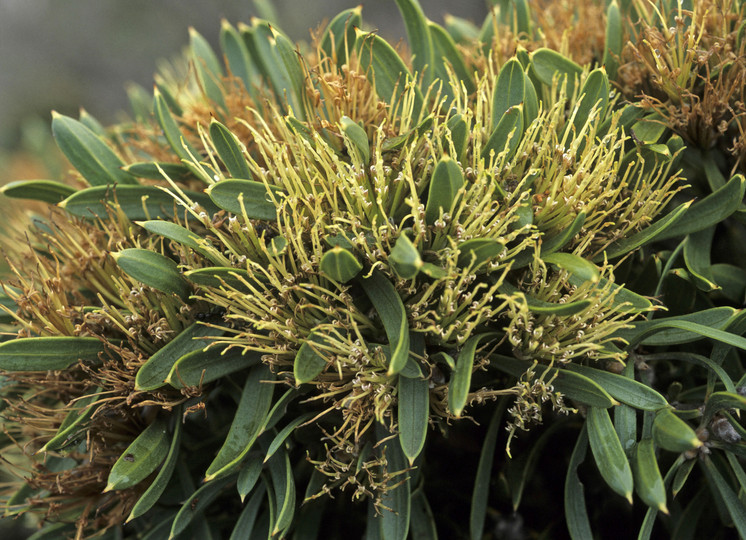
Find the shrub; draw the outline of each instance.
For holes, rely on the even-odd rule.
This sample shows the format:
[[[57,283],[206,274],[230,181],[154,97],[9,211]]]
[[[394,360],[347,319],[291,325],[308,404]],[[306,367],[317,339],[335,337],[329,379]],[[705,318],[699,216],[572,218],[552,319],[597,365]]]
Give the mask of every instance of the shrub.
[[[23,241],[5,242],[10,266],[3,301],[8,337],[0,346],[6,461],[20,479],[5,495],[6,513],[36,515],[42,537],[106,535],[145,538],[353,537],[418,538],[521,534],[650,536],[659,516],[658,534],[746,529],[743,429],[737,411],[746,407],[742,360],[746,274],[742,266],[744,167],[744,22],[740,4],[726,1],[530,4],[526,0],[498,1],[481,29],[452,16],[444,28],[427,19],[416,0],[396,0],[407,27],[409,50],[397,50],[376,34],[363,31],[360,7],[338,14],[303,53],[266,20],[221,29],[219,55],[193,30],[187,60],[157,75],[154,93],[131,92],[133,119],[106,130],[90,117],[53,116],[52,134],[74,169],[63,181],[21,181],[4,188],[5,195],[48,202],[49,212],[30,226]]]

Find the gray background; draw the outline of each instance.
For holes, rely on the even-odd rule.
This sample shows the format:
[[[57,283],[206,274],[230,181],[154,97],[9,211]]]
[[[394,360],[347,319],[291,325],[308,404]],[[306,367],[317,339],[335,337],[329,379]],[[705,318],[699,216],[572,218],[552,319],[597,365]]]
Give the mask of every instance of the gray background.
[[[252,0],[0,0],[0,151],[15,148],[19,140],[19,126],[23,119],[36,116],[49,123],[51,108],[74,116],[82,106],[105,124],[115,121],[117,112],[127,107],[125,86],[130,80],[150,89],[158,59],[175,57],[188,41],[188,27],[193,26],[216,47],[221,17],[235,24],[240,21],[248,23],[255,12]],[[357,4],[356,0],[275,0],[274,5],[281,21],[280,26],[295,40],[309,40],[309,28],[316,28],[321,21]],[[371,0],[363,5],[363,20],[388,39],[399,39],[405,34],[395,0]],[[442,24],[444,14],[449,12],[482,23],[487,12],[485,0],[420,0],[428,18]]]

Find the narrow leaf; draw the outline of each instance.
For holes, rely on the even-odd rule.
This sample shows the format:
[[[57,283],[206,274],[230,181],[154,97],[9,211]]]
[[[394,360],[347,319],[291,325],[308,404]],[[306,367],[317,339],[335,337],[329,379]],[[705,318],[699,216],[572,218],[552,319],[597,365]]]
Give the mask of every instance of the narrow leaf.
[[[573,122],[576,132],[580,132],[587,122],[594,107],[598,110],[596,118],[603,118],[609,101],[609,94],[610,90],[608,77],[603,68],[597,68],[590,73],[583,84],[580,91],[580,98],[575,109]]]
[[[654,389],[630,378],[607,371],[573,363],[565,365],[565,369],[584,375],[597,383],[614,398],[637,409],[655,411],[668,406],[666,399]]]
[[[424,264],[417,249],[406,234],[401,233],[393,248],[389,257],[389,262],[398,276],[404,279],[413,279],[418,273]]]
[[[498,256],[505,251],[505,246],[500,242],[493,238],[475,238],[465,241],[458,245],[460,252],[457,261],[458,266],[463,267],[470,266],[475,269],[492,259]]]
[[[223,71],[219,60],[206,39],[197,32],[193,27],[189,27],[190,43],[190,50],[193,63],[198,80],[206,97],[215,104],[219,106],[225,111],[228,111],[223,94],[222,83]]]
[[[202,486],[189,496],[187,500],[181,507],[173,521],[168,539],[173,539],[186,530],[189,525],[206,510],[207,507],[220,495],[224,488],[236,479],[236,475],[232,475],[226,477],[205,482]]]
[[[0,193],[8,197],[29,200],[35,200],[54,204],[58,203],[75,193],[75,189],[62,183],[46,180],[24,180],[11,182],[0,188]]]
[[[492,470],[498,433],[507,404],[507,398],[502,397],[492,416],[485,436],[482,443],[475,481],[471,501],[469,528],[471,540],[481,540],[483,536],[486,513],[488,503],[490,483],[493,477]]]
[[[397,417],[399,428],[399,441],[403,452],[411,466],[423,449],[426,437],[429,417],[429,381],[421,377],[409,378],[400,376],[398,380],[398,396]]]
[[[206,474],[206,482],[235,468],[251,449],[254,442],[264,428],[272,400],[274,375],[266,364],[261,364],[252,368],[246,381],[236,413],[226,438],[217,455],[208,468]]]
[[[164,382],[177,389],[205,385],[231,374],[256,365],[261,362],[261,354],[253,351],[245,352],[240,349],[227,349],[219,347],[212,347],[208,349],[200,349],[189,352],[178,358],[169,371]],[[202,346],[207,346],[203,341]]]
[[[371,33],[367,34],[357,29],[356,40],[356,46],[359,50],[360,65],[369,80],[375,87],[377,95],[394,109],[400,106],[401,97],[412,76],[405,64],[396,52],[385,40]],[[419,118],[424,99],[418,86],[414,88],[414,100],[412,114],[415,121]]]
[[[78,120],[53,112],[52,129],[53,135],[59,148],[71,163],[92,186],[101,186],[109,184],[137,184],[136,179],[131,175],[122,169],[124,163],[98,135]]]
[[[321,259],[319,267],[322,272],[335,281],[341,283],[345,283],[349,281],[359,274],[363,267],[356,257],[348,250],[339,246],[335,246],[324,254]]]
[[[236,137],[226,126],[214,119],[210,123],[209,129],[210,137],[220,158],[233,178],[246,179],[251,180],[252,176],[246,159],[243,154],[244,149]]]
[[[678,453],[698,448],[703,444],[697,437],[696,433],[686,422],[682,420],[669,408],[665,408],[657,413],[653,425],[653,439],[658,446],[667,450]]]
[[[635,487],[635,491],[645,504],[662,512],[668,515],[668,510],[666,506],[666,492],[662,476],[659,469],[655,454],[655,447],[652,439],[643,439],[637,445],[632,463],[633,467]]]
[[[248,494],[252,492],[258,481],[264,465],[264,461],[260,456],[259,452],[254,453],[250,453],[249,458],[239,473],[237,481],[237,489],[242,502]]]
[[[434,78],[434,71],[436,67],[435,49],[432,37],[424,14],[418,0],[395,0],[403,19],[409,44],[413,55],[412,62],[415,72],[422,77],[422,86],[428,89]]]
[[[552,384],[556,390],[571,399],[590,406],[605,408],[618,404],[602,387],[592,380],[585,376],[565,369],[560,369],[536,364],[533,368],[536,373],[536,377],[543,377],[545,381],[552,379]],[[532,365],[531,363],[502,355],[491,355],[491,366],[517,377],[523,375]]]
[[[372,303],[381,320],[390,345],[391,353],[391,359],[388,371],[389,377],[401,371],[407,363],[410,348],[409,329],[405,307],[400,296],[389,280],[381,272],[374,271],[370,277],[361,281],[364,291]]]
[[[190,161],[195,157],[199,157],[200,153],[185,139],[176,120],[173,115],[165,97],[157,87],[154,92],[154,113],[156,120],[162,131],[170,147],[179,158],[186,161]]]
[[[207,190],[208,195],[217,206],[234,214],[241,215],[245,212],[247,217],[251,219],[259,219],[275,221],[277,217],[276,211],[277,203],[272,199],[277,199],[283,192],[279,187],[265,184],[257,181],[240,179],[230,179],[212,184]]]
[[[608,411],[602,408],[590,407],[588,411],[587,426],[589,441],[599,471],[606,482],[612,489],[632,503],[633,475],[628,461],[610,418]]]
[[[186,354],[204,349],[209,345],[209,341],[200,338],[222,335],[223,331],[218,329],[195,322],[180,333],[167,344],[151,356],[138,370],[135,380],[135,389],[141,391],[150,391],[164,386],[173,366]]]
[[[583,281],[590,281],[594,283],[598,282],[600,277],[598,269],[594,264],[579,256],[569,253],[555,252],[547,255],[542,255],[542,259],[546,262],[554,265],[572,274]]]
[[[483,339],[490,339],[497,336],[493,332],[473,336],[465,342],[460,352],[456,361],[456,367],[452,374],[449,384],[448,399],[448,407],[451,413],[456,417],[460,416],[466,404],[468,397],[476,351],[479,344]]]
[[[237,519],[229,540],[242,540],[254,537],[267,537],[266,526],[264,531],[255,530],[256,520],[265,497],[266,488],[264,483],[261,483],[244,508]]]
[[[153,288],[168,294],[174,294],[186,300],[192,290],[188,283],[182,276],[175,261],[157,252],[138,248],[128,248],[116,253],[111,254],[119,267],[128,275],[134,279]]]
[[[309,413],[306,413],[293,419],[277,434],[269,445],[264,458],[264,463],[266,463],[280,448],[297,427],[314,417],[318,413],[313,412]]]
[[[727,510],[740,537],[746,538],[746,508],[720,472],[713,462],[711,457],[705,455],[705,458],[700,462],[709,481],[708,483],[711,490],[717,490]]]
[[[571,456],[564,487],[564,500],[565,516],[569,533],[573,540],[583,540],[593,538],[584,495],[584,488],[577,471],[585,459],[588,446],[587,422],[585,423],[581,431]]]
[[[355,43],[355,28],[360,27],[362,23],[361,12],[361,5],[357,7],[343,11],[333,18],[322,34],[320,42],[320,49],[327,57],[331,58],[335,61],[338,68],[346,63],[353,48]]]
[[[608,6],[606,16],[606,27],[604,53],[602,63],[610,79],[615,81],[623,47],[623,40],[624,30],[620,11],[616,0],[612,0]]]
[[[458,82],[462,84],[468,94],[473,94],[476,90],[473,74],[469,72],[463,58],[450,34],[443,28],[439,25],[431,21],[428,21],[428,28],[433,42],[435,53],[434,61],[435,77],[443,82],[443,94],[450,97],[454,96],[454,91],[451,87],[450,79],[446,65],[449,65],[455,75],[456,75]]]
[[[697,202],[693,203],[691,207],[686,213],[686,218],[680,221],[658,236],[657,241],[685,235],[705,229],[719,223],[731,215],[741,206],[746,190],[746,179],[743,175],[737,174],[728,181],[726,185]]]
[[[447,156],[443,156],[436,165],[431,178],[428,190],[428,196],[425,211],[425,222],[429,225],[433,225],[443,214],[451,211],[459,191],[464,186],[464,179],[462,170],[457,161]]]
[[[318,345],[324,345],[326,342],[322,334],[318,331],[312,331],[308,338],[303,342],[296,355],[294,363],[294,375],[297,386],[312,381],[315,377],[321,373],[328,363],[327,358],[315,347]]]
[[[370,161],[370,143],[364,129],[354,121],[347,116],[343,116],[340,121],[340,126],[343,132],[352,145],[348,145],[348,150],[354,150],[362,160],[363,164],[368,165]]]
[[[120,211],[131,221],[171,217],[175,214],[174,207],[178,208],[179,204],[174,197],[166,191],[154,186],[136,186],[120,185],[113,189],[107,186],[97,186],[78,191],[58,204],[66,211],[75,216],[90,219],[98,218],[108,219],[109,213]],[[217,208],[205,194],[184,191],[186,195],[193,201],[199,204],[210,213],[216,212]]]
[[[526,84],[523,67],[517,58],[513,57],[504,64],[500,70],[498,77],[493,90],[492,99],[492,123],[493,129],[497,126],[505,113],[512,107],[524,103],[525,97],[525,86]]]
[[[489,162],[493,153],[495,157],[504,154],[503,160],[507,160],[511,159],[518,147],[524,133],[523,105],[516,105],[507,110],[502,116],[499,122],[494,128],[489,138],[482,148],[481,157]]]
[[[109,474],[105,491],[120,490],[129,488],[139,483],[152,473],[165,460],[170,448],[170,441],[167,419],[159,419],[149,425],[128,447],[113,466]]]
[[[567,96],[572,96],[574,92],[575,86],[582,73],[582,68],[574,62],[556,51],[546,48],[540,48],[531,53],[531,63],[538,79],[544,84],[551,87],[555,76],[559,78],[559,85],[567,84],[566,91]]]
[[[179,456],[182,428],[181,414],[177,414],[175,420],[175,426],[169,449],[162,467],[151,484],[140,496],[131,511],[127,519],[128,522],[144,514],[154,506],[158,501],[169,483]]]
[[[99,353],[104,352],[104,344],[99,338],[85,337],[34,337],[30,338],[13,339],[0,343],[0,369],[11,372],[20,371],[37,371],[62,370],[79,361],[90,362],[99,360]]]
[[[57,450],[61,449],[83,429],[85,424],[96,409],[95,404],[101,396],[101,390],[97,388],[88,395],[79,399],[74,402],[73,409],[68,413],[55,434],[39,451],[39,453]]]

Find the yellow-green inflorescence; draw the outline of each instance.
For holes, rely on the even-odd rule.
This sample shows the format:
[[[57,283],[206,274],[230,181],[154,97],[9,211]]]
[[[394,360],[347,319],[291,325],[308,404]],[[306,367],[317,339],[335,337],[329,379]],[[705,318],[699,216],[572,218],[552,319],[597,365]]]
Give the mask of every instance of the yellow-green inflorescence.
[[[94,124],[56,115],[52,123],[57,141],[76,169],[65,184],[48,185],[61,202],[36,222],[22,248],[7,248],[13,275],[5,281],[8,331],[17,336],[1,345],[7,444],[4,453],[28,487],[6,503],[10,512],[36,511],[51,522],[71,523],[79,536],[132,519],[143,531],[158,521],[135,504],[142,499],[159,501],[158,484],[188,491],[199,488],[169,484],[170,475],[220,487],[237,476],[240,487],[283,427],[295,421],[303,452],[279,442],[269,463],[268,484],[278,494],[278,473],[292,475],[289,451],[313,464],[315,488],[307,497],[347,488],[386,511],[405,473],[418,467],[427,432],[445,429],[483,402],[513,395],[511,431],[541,420],[544,400],[563,413],[571,409],[547,373],[537,376],[536,363],[558,367],[583,359],[621,366],[625,359],[617,331],[654,305],[615,282],[614,269],[624,255],[645,242],[644,233],[675,195],[679,184],[672,168],[676,148],[645,149],[629,137],[637,112],[622,103],[598,57],[582,66],[534,41],[516,37],[509,57],[488,41],[464,38],[458,44],[421,15],[416,2],[400,1],[409,29],[430,28],[430,50],[412,39],[412,54],[396,52],[376,34],[362,32],[359,8],[341,14],[303,57],[281,32],[260,19],[237,29],[225,22],[221,36],[223,65],[198,33],[192,32],[188,76],[175,69],[158,77],[152,104],[135,101],[136,117],[102,133]],[[280,534],[293,520],[281,504],[272,511],[271,532]],[[136,455],[147,434],[160,454]],[[500,365],[505,356],[522,363],[519,372]],[[186,526],[181,512],[170,528],[175,535]],[[521,34],[496,18],[494,28]]]

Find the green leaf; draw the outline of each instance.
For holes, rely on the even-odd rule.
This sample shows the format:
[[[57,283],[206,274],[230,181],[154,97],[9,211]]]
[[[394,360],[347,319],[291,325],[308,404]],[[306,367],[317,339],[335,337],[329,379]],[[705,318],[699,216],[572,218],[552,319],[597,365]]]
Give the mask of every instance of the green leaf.
[[[715,232],[715,226],[710,228],[688,235],[684,243],[683,257],[687,269],[697,288],[705,292],[709,292],[718,288],[718,285],[713,281],[713,277],[710,271],[711,263],[710,253],[711,253],[713,237]]]
[[[274,494],[274,502],[275,514],[272,518],[272,513],[270,510],[270,535],[282,537],[285,530],[292,524],[295,508],[296,493],[294,479],[289,457],[287,452],[282,452],[272,457],[269,461],[268,467]]]
[[[500,70],[498,77],[493,90],[492,99],[492,108],[491,125],[493,129],[497,127],[504,115],[510,108],[524,103],[525,99],[525,87],[526,83],[523,67],[517,58],[513,57],[504,64]],[[497,148],[495,152],[500,152]]]
[[[296,428],[305,422],[313,418],[318,413],[310,412],[295,418],[286,425],[272,440],[267,450],[263,461],[266,463],[280,448]]]
[[[87,337],[34,337],[28,338],[13,339],[0,343],[0,369],[8,372],[62,370],[79,361],[90,362],[98,361],[99,353],[104,352],[104,343],[99,338]]]
[[[541,253],[542,258],[557,251],[569,243],[581,230],[586,218],[585,212],[580,212],[574,219],[572,224],[557,234],[549,238],[542,238]]]
[[[342,131],[346,136],[347,140],[353,144],[348,144],[348,150],[352,156],[355,151],[365,165],[370,164],[370,143],[364,129],[354,121],[347,116],[343,116],[340,120],[340,126]]]
[[[630,378],[607,371],[572,363],[566,365],[565,369],[581,374],[596,382],[614,398],[637,409],[655,411],[668,406],[666,399],[658,392],[652,388]]]
[[[652,327],[644,332],[638,334],[627,348],[632,348],[643,342],[649,343],[652,341],[644,339],[648,336],[652,334],[668,328],[685,331],[684,338],[672,338],[672,335],[681,336],[681,333],[672,334],[667,334],[668,338],[664,341],[679,343],[693,341],[697,339],[697,335],[712,339],[746,350],[746,338],[716,329],[700,324],[679,320],[672,321],[659,321],[658,325]],[[694,335],[694,339],[688,337]]]
[[[680,492],[698,460],[694,459],[690,459],[688,460],[684,460],[677,469],[672,484],[672,493],[674,497]]]
[[[229,23],[225,19],[221,23],[220,42],[221,48],[225,56],[231,75],[240,79],[243,83],[245,88],[251,95],[255,102],[259,102],[256,89],[261,83],[260,76],[258,68],[254,65],[248,50],[239,32]]]
[[[429,381],[422,377],[410,378],[399,376],[398,381],[398,396],[397,417],[399,429],[399,440],[402,450],[411,466],[423,449],[427,433],[429,414]]]
[[[62,448],[67,444],[84,428],[84,425],[96,409],[96,403],[101,396],[101,390],[96,388],[86,396],[76,400],[73,406],[74,408],[68,413],[55,434],[38,452],[40,453],[58,450]]]
[[[588,121],[592,110],[598,108],[596,119],[603,118],[608,105],[610,88],[609,85],[609,80],[603,68],[597,68],[589,73],[580,91],[580,98],[575,108],[573,122],[576,132],[580,132]]]
[[[600,473],[611,489],[625,498],[632,504],[633,475],[628,461],[610,418],[608,411],[603,408],[589,407],[587,418],[587,427],[589,440],[592,452]]]
[[[393,110],[399,109],[402,94],[412,77],[407,67],[397,53],[385,40],[374,34],[356,30],[356,46],[359,50],[359,59],[361,68],[365,73],[370,83],[374,85],[376,92],[380,99],[391,105]],[[418,120],[423,105],[424,99],[419,87],[415,87],[414,92],[412,116],[414,120]]]
[[[131,221],[171,217],[175,214],[174,207],[178,208],[182,206],[169,192],[154,186],[138,186],[118,185],[115,189],[105,186],[97,186],[78,191],[57,205],[70,214],[80,217],[91,219],[99,218],[107,220],[110,212],[115,213],[120,210]],[[217,212],[216,208],[207,195],[186,191],[184,193],[193,201],[199,204],[210,213]]]
[[[587,421],[583,426],[571,456],[564,487],[564,499],[565,517],[570,535],[573,540],[584,540],[593,538],[586,506],[583,484],[580,480],[577,470],[585,459],[588,446]]]
[[[472,21],[446,13],[444,19],[446,30],[456,43],[467,43],[478,40],[480,30]]]
[[[520,294],[525,300],[526,304],[532,313],[543,315],[570,316],[580,312],[588,308],[591,304],[591,300],[579,300],[562,304],[546,302],[527,295],[508,282],[503,282],[498,289],[500,293],[508,295],[515,295]]]
[[[249,288],[246,284],[255,284],[261,276],[257,274],[250,273],[244,269],[228,267],[206,267],[188,271],[184,275],[189,281],[200,286],[218,288],[226,286],[239,291],[248,292]]]
[[[498,335],[494,333],[485,333],[473,336],[465,342],[460,352],[456,361],[456,366],[453,372],[449,383],[448,400],[448,407],[451,413],[456,417],[460,417],[468,398],[476,350],[480,342],[485,338],[490,339]]]
[[[178,243],[184,246],[192,249],[209,259],[214,263],[219,264],[223,261],[214,253],[204,247],[204,243],[199,243],[202,239],[199,235],[180,225],[171,221],[157,220],[149,220],[147,221],[140,221],[136,223],[149,232],[163,237]]]
[[[724,504],[740,537],[746,538],[746,509],[737,495],[732,489],[727,481],[722,475],[709,456],[705,456],[700,462],[704,472],[709,481],[710,490],[716,490]]]
[[[561,369],[540,365],[533,366],[537,378],[542,377],[546,380],[553,380],[552,384],[556,390],[571,399],[590,406],[605,408],[618,404],[600,385],[583,375],[565,369]],[[491,355],[492,361],[490,365],[515,377],[521,377],[532,365],[531,363],[502,355]]]
[[[53,112],[52,131],[57,144],[60,149],[70,162],[88,182],[92,186],[103,186],[109,184],[137,184],[136,179],[131,175],[122,169],[124,163],[98,135],[78,120]]]
[[[517,105],[508,109],[503,115],[491,134],[484,146],[481,153],[481,157],[489,162],[493,153],[496,157],[504,153],[504,160],[508,160],[512,158],[520,142],[524,132],[523,105]]]
[[[77,191],[74,188],[58,182],[46,180],[22,180],[8,183],[0,189],[0,193],[8,197],[29,200],[35,200],[45,202],[52,204],[57,204]]]
[[[206,97],[225,111],[228,110],[226,105],[222,87],[222,79],[224,75],[220,62],[206,39],[202,36],[192,27],[189,28],[190,42],[190,51],[192,60],[199,83]]]
[[[442,90],[444,95],[452,98],[455,92],[451,87],[450,79],[446,65],[450,66],[457,79],[464,87],[467,93],[472,95],[476,90],[473,74],[469,72],[463,58],[451,36],[446,30],[439,25],[431,21],[427,21],[428,27],[434,47],[435,53],[434,59],[435,77],[443,82]]]
[[[666,506],[666,492],[663,479],[659,469],[655,454],[655,447],[652,439],[642,439],[637,445],[634,453],[633,466],[635,491],[645,504],[662,512],[668,515],[668,510]]]
[[[144,514],[154,506],[158,501],[169,483],[179,456],[182,430],[182,421],[181,414],[175,414],[175,426],[169,449],[162,467],[151,484],[139,497],[131,511],[127,519],[127,523]]]
[[[294,374],[296,385],[298,385],[310,382],[323,371],[327,364],[327,358],[319,351],[315,347],[315,345],[325,345],[326,341],[321,332],[314,330],[309,335],[299,349],[294,361]]]
[[[616,79],[619,62],[621,58],[624,40],[624,30],[620,11],[616,0],[612,0],[608,6],[606,16],[606,27],[604,53],[602,63],[610,79],[612,80]]]
[[[214,480],[206,481],[202,486],[189,496],[186,502],[182,505],[173,521],[168,539],[173,539],[186,530],[189,525],[206,510],[206,509],[220,494],[225,487],[236,479],[236,475],[231,475],[226,477]]]
[[[264,363],[252,368],[246,381],[236,413],[225,440],[217,455],[208,468],[206,474],[206,482],[222,475],[234,469],[251,449],[254,442],[264,428],[272,402],[274,374]]]
[[[111,253],[118,266],[128,275],[134,279],[146,285],[165,293],[177,295],[183,299],[187,298],[192,290],[189,284],[182,276],[175,261],[159,253],[145,249],[135,248],[129,248],[115,253]]]
[[[432,37],[428,27],[428,22],[417,0],[395,0],[403,19],[409,44],[413,55],[412,64],[416,74],[422,77],[422,87],[427,89],[433,81],[436,65],[435,49]]]
[[[436,165],[431,178],[428,190],[428,196],[425,211],[425,221],[428,225],[432,225],[440,218],[443,213],[447,213],[451,211],[460,189],[464,186],[464,179],[462,170],[457,161],[447,156],[443,156]]]
[[[401,149],[411,143],[416,138],[421,138],[430,131],[433,125],[433,115],[431,114],[424,119],[414,128],[403,134],[390,138],[384,139],[381,148],[382,153],[385,153]]]
[[[281,201],[277,200],[285,193],[278,187],[251,180],[239,179],[229,179],[212,184],[206,191],[212,200],[218,207],[237,215],[245,214],[249,219],[277,221],[277,205]]]
[[[182,160],[189,161],[200,156],[200,154],[186,139],[183,135],[170,109],[165,97],[161,92],[159,88],[154,89],[154,113],[156,120],[162,131],[169,145],[176,155]]]
[[[600,277],[599,270],[594,264],[579,256],[569,253],[555,252],[547,255],[542,254],[542,259],[546,262],[554,265],[572,274],[583,281],[590,281],[593,283],[598,283]]]
[[[150,161],[148,162],[138,162],[127,165],[123,169],[135,177],[149,179],[162,180],[166,177],[174,180],[183,181],[193,176],[192,170],[187,166],[181,163],[161,162]]]
[[[555,76],[559,77],[559,83],[561,87],[566,82],[566,96],[572,96],[576,85],[582,73],[582,68],[577,64],[556,51],[546,48],[539,48],[530,54],[532,65],[538,79],[544,84],[551,88]]]
[[[320,49],[326,56],[331,58],[335,61],[338,68],[347,63],[349,55],[353,48],[355,43],[355,28],[362,26],[361,9],[361,5],[357,7],[343,11],[333,18],[322,34],[320,42]]]
[[[266,536],[266,531],[255,531],[256,520],[265,497],[265,493],[266,489],[264,483],[261,483],[248,502],[237,519],[229,540],[243,540],[257,536]]]
[[[679,453],[699,448],[703,444],[697,437],[696,433],[686,422],[681,419],[669,408],[665,408],[657,413],[653,425],[653,439],[658,446],[667,450]]]
[[[282,84],[285,99],[291,107],[293,115],[301,120],[305,120],[307,116],[304,99],[305,95],[305,76],[302,57],[291,41],[274,27],[270,27],[271,35],[269,41],[276,57],[280,59],[281,65],[272,65],[272,70],[276,72],[281,70],[285,80]],[[282,97],[283,93],[278,96]]]
[[[239,348],[230,349],[223,347],[212,347],[208,349],[199,349],[185,354],[176,360],[165,379],[165,383],[175,388],[195,387],[210,383],[231,374],[253,366],[261,362],[262,354],[254,351],[245,352]]]
[[[152,473],[164,460],[169,452],[170,440],[167,420],[162,418],[151,423],[128,447],[113,466],[109,474],[105,491],[120,490],[126,489],[139,483]]]
[[[459,114],[455,114],[447,120],[447,126],[453,145],[455,153],[453,157],[456,161],[461,161],[465,159],[470,136],[469,130],[469,126],[463,115]],[[448,145],[444,143],[444,147],[448,149]]]
[[[637,411],[629,405],[623,403],[614,408],[614,423],[615,429],[625,452],[630,457],[637,440]],[[629,380],[634,380],[634,371],[635,369],[633,361],[628,361],[624,369],[623,376]]]
[[[359,274],[363,267],[356,257],[348,250],[339,246],[335,246],[324,254],[321,259],[319,267],[322,272],[335,281],[341,283],[345,283],[349,281]]]
[[[691,201],[680,205],[677,208],[655,223],[630,236],[616,241],[611,244],[600,254],[593,258],[593,262],[602,262],[604,258],[611,259],[617,258],[653,241],[658,239],[674,226],[686,215],[691,205]]]
[[[438,540],[437,528],[432,510],[427,500],[424,490],[415,490],[411,498],[410,521],[410,537],[419,539]]]
[[[421,269],[424,264],[417,249],[406,234],[402,233],[397,239],[389,257],[389,262],[398,276],[404,279],[413,279]]]
[[[717,411],[733,409],[746,410],[746,397],[740,395],[740,394],[729,392],[719,391],[717,392],[713,392],[707,399],[703,416],[704,421],[708,421]]]
[[[631,131],[634,135],[636,140],[643,144],[645,148],[658,142],[667,128],[666,124],[662,117],[656,113],[651,113],[639,120],[632,126]]]
[[[380,519],[381,540],[406,540],[408,536],[411,506],[411,481],[406,477],[406,473],[402,473],[389,480],[390,485],[395,487],[388,486],[382,497],[382,513]],[[387,459],[387,468],[389,475],[407,469],[407,462],[397,441],[390,439],[380,445]],[[385,430],[378,428],[377,432]]]
[[[380,272],[374,271],[370,277],[361,281],[362,286],[366,294],[372,303],[381,320],[391,348],[391,359],[387,375],[391,376],[401,371],[407,363],[410,345],[409,330],[406,311],[401,298],[391,282]]]
[[[695,323],[699,325],[708,327],[713,330],[726,328],[736,312],[732,307],[722,307],[706,309],[690,314],[643,321],[635,321],[629,324],[633,327],[616,332],[615,336],[627,341],[646,345],[659,346],[686,343],[700,339],[700,333],[686,330],[666,323],[685,322]]]
[[[458,267],[465,267],[470,266],[475,269],[492,259],[498,256],[505,251],[505,246],[500,242],[493,238],[475,238],[461,242],[458,246],[460,252],[457,261]]]
[[[237,481],[237,489],[242,502],[248,494],[252,492],[258,481],[264,465],[264,461],[258,452],[256,454],[250,453],[249,458],[239,473]]]
[[[200,338],[218,336],[223,334],[223,330],[214,328],[195,322],[181,332],[168,343],[151,356],[139,369],[135,378],[135,389],[139,391],[150,391],[164,386],[174,365],[185,355],[194,351],[200,351],[206,348],[210,342]]]
[[[476,476],[472,493],[469,526],[470,540],[479,540],[483,539],[484,526],[491,482],[493,477],[492,470],[499,427],[502,422],[502,418],[507,406],[508,398],[502,397],[492,416],[485,436],[482,442]]]
[[[244,150],[241,144],[233,133],[225,126],[217,120],[213,118],[209,127],[209,133],[213,144],[221,160],[225,165],[228,171],[233,178],[246,179],[251,180],[252,176],[246,159],[243,154]]]
[[[657,237],[657,240],[663,240],[679,236],[684,236],[710,227],[719,223],[734,213],[741,206],[746,190],[746,179],[743,175],[737,174],[728,181],[726,185],[702,199],[694,203],[686,213],[686,219],[682,219],[675,227],[671,227]]]

